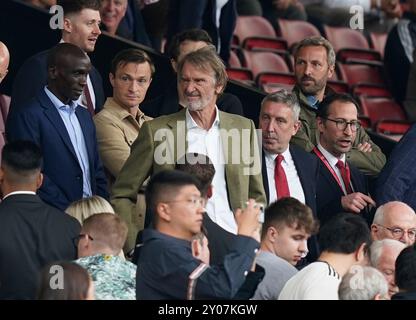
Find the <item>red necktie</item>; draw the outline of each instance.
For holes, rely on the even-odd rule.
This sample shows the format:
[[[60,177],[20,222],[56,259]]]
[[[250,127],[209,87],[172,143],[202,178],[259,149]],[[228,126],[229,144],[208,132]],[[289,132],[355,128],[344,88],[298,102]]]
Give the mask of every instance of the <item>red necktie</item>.
[[[290,195],[288,184],[287,180],[286,175],[282,166],[282,162],[285,158],[281,155],[278,155],[275,160],[276,161],[274,174],[277,199],[279,199],[285,197],[289,197]]]
[[[340,160],[339,159],[336,165],[337,167],[340,171],[346,190],[347,194],[348,194],[352,193],[350,175],[350,171],[348,165],[344,165],[344,164],[345,163]]]
[[[84,96],[85,96],[87,108],[91,115],[92,116],[94,116],[95,112],[94,113],[94,108],[91,97],[88,86],[88,84],[85,84],[83,91]]]

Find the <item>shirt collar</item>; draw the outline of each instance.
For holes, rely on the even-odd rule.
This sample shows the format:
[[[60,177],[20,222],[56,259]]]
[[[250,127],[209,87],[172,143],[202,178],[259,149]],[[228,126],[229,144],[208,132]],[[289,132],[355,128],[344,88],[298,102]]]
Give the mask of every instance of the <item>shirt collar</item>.
[[[335,167],[338,161],[341,160],[345,165],[345,154],[341,154],[343,155],[339,158],[336,157],[330,153],[319,143],[317,147],[328,161],[332,167]]]
[[[15,192],[11,192],[7,194],[3,197],[3,200],[10,196],[15,195],[21,194],[36,195],[36,193],[31,191],[13,191]]]
[[[121,106],[112,97],[108,97],[106,101],[104,107],[104,108],[108,110],[110,109],[113,114],[114,114],[121,119],[126,119],[124,118],[132,117],[131,113],[130,113]],[[140,110],[139,106],[136,107],[138,111],[136,116],[136,120],[138,121],[145,118],[145,114]]]
[[[186,108],[186,124],[188,131],[189,129],[200,128],[196,122],[195,122],[190,113],[188,108]],[[218,106],[215,106],[215,110],[216,114],[215,119],[210,129],[217,127],[218,129],[220,122],[219,115],[219,111],[217,107]]]
[[[58,111],[64,107],[68,107],[75,112],[77,106],[77,101],[70,101],[69,104],[65,104],[58,98],[45,86],[44,89],[45,92],[55,107]]]
[[[284,152],[280,154],[284,157],[284,159],[283,161],[287,163],[288,161],[291,157],[290,151],[288,146]],[[265,157],[272,161],[276,161],[275,160],[278,155],[279,154],[273,154],[265,150],[264,149],[265,155]]]

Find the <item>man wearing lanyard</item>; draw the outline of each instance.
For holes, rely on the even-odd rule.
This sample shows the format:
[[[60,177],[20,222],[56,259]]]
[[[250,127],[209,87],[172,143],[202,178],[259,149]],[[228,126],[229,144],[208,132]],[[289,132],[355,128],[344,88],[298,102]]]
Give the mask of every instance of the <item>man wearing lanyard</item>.
[[[334,94],[325,98],[321,103],[317,116],[317,125],[319,132],[319,145],[312,150],[321,161],[321,168],[319,174],[317,192],[317,207],[318,217],[323,225],[331,216],[345,211],[364,215],[362,216],[371,224],[371,218],[368,208],[369,205],[375,206],[375,203],[371,197],[367,195],[367,184],[365,178],[361,172],[346,161],[346,153],[350,151],[356,137],[356,133],[360,126],[358,119],[358,106],[352,97],[346,94]]]

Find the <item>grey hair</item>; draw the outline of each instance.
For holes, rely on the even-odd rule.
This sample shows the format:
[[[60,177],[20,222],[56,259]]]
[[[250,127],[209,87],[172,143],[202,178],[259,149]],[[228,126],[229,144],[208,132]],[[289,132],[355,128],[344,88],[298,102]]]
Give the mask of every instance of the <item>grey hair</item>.
[[[350,271],[345,275],[343,277],[338,290],[340,300],[373,300],[378,293],[385,300],[388,296],[388,283],[382,273],[375,268],[366,266],[356,266],[351,267]]]
[[[261,103],[261,108],[263,109],[264,104],[267,102],[272,102],[285,104],[287,106],[292,110],[293,118],[296,121],[300,120],[299,119],[300,110],[300,106],[297,98],[295,94],[289,92],[284,89],[278,91],[277,92],[271,93],[264,97]]]
[[[315,46],[322,46],[326,49],[327,55],[327,61],[329,66],[334,66],[336,61],[336,55],[333,47],[329,41],[323,37],[321,36],[316,36],[312,37],[309,37],[304,39],[298,43],[297,44],[294,49],[293,54],[294,52],[295,61],[299,51],[304,47]]]
[[[373,241],[370,247],[370,262],[373,267],[377,268],[380,258],[384,249],[384,248],[389,247],[394,248],[401,251],[401,250],[405,248],[406,246],[405,244],[399,241],[392,239],[382,239],[384,240],[379,240]]]
[[[384,222],[384,213],[385,205],[382,205],[378,207],[375,213],[373,220],[373,224],[383,224]]]

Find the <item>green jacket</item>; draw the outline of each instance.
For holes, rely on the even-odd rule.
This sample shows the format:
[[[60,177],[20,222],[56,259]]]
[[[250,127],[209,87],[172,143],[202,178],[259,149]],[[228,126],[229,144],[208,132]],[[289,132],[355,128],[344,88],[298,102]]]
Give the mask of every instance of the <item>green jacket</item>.
[[[176,113],[166,116],[162,116],[150,121],[146,121],[141,128],[140,133],[132,146],[130,155],[113,185],[111,202],[116,212],[122,216],[127,223],[129,228],[125,249],[129,250],[134,247],[137,233],[142,227],[143,223],[137,215],[136,206],[137,195],[139,190],[146,178],[163,170],[174,169],[176,161],[185,155],[188,146],[186,139],[186,119],[185,114],[186,108]],[[254,123],[247,118],[219,111],[220,130],[225,129],[221,134],[223,146],[227,145],[226,140],[230,143],[226,154],[225,177],[230,204],[233,211],[244,206],[246,201],[251,197],[260,203],[267,203],[263,185],[259,150]],[[233,144],[233,139],[227,139],[237,132],[239,146]],[[250,172],[248,162],[255,158],[256,168]],[[242,135],[240,129],[245,129]],[[159,160],[165,160],[164,164]],[[170,136],[170,140],[165,138]]]
[[[386,162],[386,158],[379,147],[374,143],[373,143],[363,127],[361,127],[357,132],[356,137],[351,150],[346,156],[348,161],[358,168],[362,172],[367,175],[377,176]],[[310,152],[319,141],[319,131],[317,130],[316,115],[316,111],[310,107],[305,96],[296,85],[293,90],[299,101],[301,108],[299,118],[301,122],[301,126],[296,135],[292,137],[291,142]],[[358,150],[358,144],[368,142],[372,145],[372,152],[362,152]],[[327,87],[325,94],[332,93],[331,89]]]

